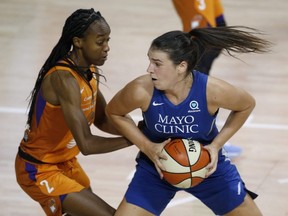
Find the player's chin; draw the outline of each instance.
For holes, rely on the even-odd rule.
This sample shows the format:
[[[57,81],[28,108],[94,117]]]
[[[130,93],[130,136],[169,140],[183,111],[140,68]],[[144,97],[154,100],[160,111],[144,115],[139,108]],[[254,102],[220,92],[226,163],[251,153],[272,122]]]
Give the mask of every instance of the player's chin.
[[[102,59],[97,59],[99,60],[95,61],[94,65],[100,66],[104,65],[105,61],[106,63],[107,58],[100,58]]]
[[[164,88],[160,85],[154,84],[154,86],[157,90],[164,91],[166,89]]]

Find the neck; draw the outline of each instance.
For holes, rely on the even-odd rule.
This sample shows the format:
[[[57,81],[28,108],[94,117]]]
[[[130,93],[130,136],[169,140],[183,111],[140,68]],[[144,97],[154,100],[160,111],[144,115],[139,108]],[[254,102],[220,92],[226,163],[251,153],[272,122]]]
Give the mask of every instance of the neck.
[[[89,65],[85,62],[82,61],[84,60],[81,60],[80,56],[76,53],[78,52],[74,52],[72,51],[68,53],[67,56],[72,62],[74,65],[80,69],[85,71],[86,70],[91,66]]]
[[[74,65],[76,70],[77,70],[79,74],[80,73],[84,75],[87,81],[90,81],[91,80],[93,75],[92,74],[91,69],[90,71],[90,66],[81,66],[81,64],[76,60],[80,58],[77,58],[77,54],[76,56],[72,53],[68,53],[67,57],[70,62]]]
[[[165,92],[166,97],[174,104],[176,105],[179,104],[186,99],[189,94],[191,87],[192,87],[193,79],[192,73],[190,73],[190,74],[184,77],[184,78],[177,82],[175,86],[170,90]]]

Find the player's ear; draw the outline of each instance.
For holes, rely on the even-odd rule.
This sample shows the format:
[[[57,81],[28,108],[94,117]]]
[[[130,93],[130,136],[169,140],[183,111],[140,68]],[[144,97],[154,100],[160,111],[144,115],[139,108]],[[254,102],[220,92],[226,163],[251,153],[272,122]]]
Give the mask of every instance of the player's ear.
[[[81,47],[82,49],[82,39],[78,37],[73,37],[72,41],[73,39],[73,46],[80,49]]]
[[[188,66],[187,62],[186,61],[182,61],[181,63],[177,65],[177,71],[180,73],[186,73]]]

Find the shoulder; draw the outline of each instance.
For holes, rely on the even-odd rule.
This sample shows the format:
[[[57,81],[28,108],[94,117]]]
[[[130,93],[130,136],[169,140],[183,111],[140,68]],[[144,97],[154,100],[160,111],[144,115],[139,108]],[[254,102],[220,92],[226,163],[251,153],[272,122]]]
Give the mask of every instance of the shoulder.
[[[208,77],[207,84],[207,91],[209,91],[212,95],[213,91],[215,94],[222,94],[226,92],[224,91],[227,91],[232,88],[236,88],[234,86],[227,82],[223,80],[209,75]]]
[[[222,80],[212,76],[208,76],[207,83],[207,87],[206,89],[208,102],[212,102],[218,99],[223,93],[227,92],[227,89],[229,84],[226,82]]]
[[[145,75],[138,77],[130,82],[121,90],[115,96],[113,101],[121,101],[131,108],[129,109],[141,108],[142,110],[143,111],[147,109],[150,103],[152,96],[154,88],[151,78],[149,75]]]
[[[208,106],[213,109],[218,109],[219,107],[227,109],[233,109],[232,105],[244,103],[246,101],[253,101],[253,99],[246,91],[227,82],[223,80],[213,77],[209,76],[208,80],[207,89],[207,98]]]
[[[68,84],[69,85],[72,81],[72,83],[76,82],[76,79],[74,75],[68,70],[59,70],[55,69],[54,71],[50,73],[45,76],[44,82],[48,82],[47,81],[54,85],[60,84],[58,85],[64,85]]]
[[[206,91],[207,105],[207,107],[209,111],[209,113],[213,114],[216,113],[219,108],[220,108],[219,103],[222,99],[223,92],[225,95],[225,88],[222,84],[223,81],[219,79],[212,76],[208,76]]]
[[[80,90],[79,84],[77,80],[73,75],[73,74],[68,71],[64,70],[54,70],[53,72],[47,75],[43,81],[42,86],[42,94],[43,92],[45,97],[46,95],[48,102],[52,94],[53,98],[57,98],[57,95],[68,94],[68,92],[71,93],[75,93]],[[55,102],[55,99],[51,100]]]
[[[148,75],[143,75],[136,78],[129,83],[131,83],[141,86],[145,87],[146,85],[146,87],[150,86],[152,87],[153,85],[152,80],[150,76],[151,75],[146,74]]]
[[[129,89],[134,91],[132,92],[136,92],[137,95],[137,91],[141,92],[142,91],[149,93],[147,92],[153,92],[154,86],[152,82],[151,77],[148,75],[145,75],[138,77],[130,82],[125,86],[125,89]]]

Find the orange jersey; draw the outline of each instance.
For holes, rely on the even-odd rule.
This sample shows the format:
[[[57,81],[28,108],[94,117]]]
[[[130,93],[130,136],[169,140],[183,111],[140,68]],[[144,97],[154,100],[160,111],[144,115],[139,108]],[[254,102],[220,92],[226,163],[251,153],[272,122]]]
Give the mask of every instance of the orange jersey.
[[[212,27],[216,27],[216,19],[221,16],[223,16],[223,8],[220,0],[173,0],[173,3],[176,10],[178,14],[181,19],[183,26],[183,31],[187,32],[191,30],[193,28]],[[197,18],[200,14],[202,19]]]
[[[47,163],[57,163],[69,160],[76,156],[80,152],[66,123],[60,106],[55,106],[47,102],[43,97],[40,90],[39,91],[34,109],[35,109],[33,114],[31,127],[27,134],[27,139],[22,139],[20,146],[23,151],[40,161]],[[58,70],[70,73],[74,76],[78,83],[80,88],[81,98],[81,107],[90,125],[93,123],[95,114],[97,89],[97,82],[95,79],[91,79],[90,84],[92,88],[92,91],[85,81],[77,72],[70,68],[65,66],[55,66],[49,70],[46,76]],[[95,73],[95,68],[91,67],[91,71]],[[61,63],[66,63],[62,61]]]

